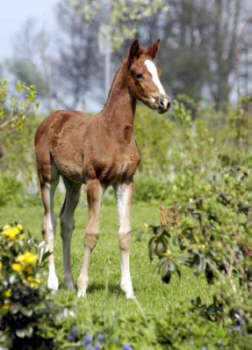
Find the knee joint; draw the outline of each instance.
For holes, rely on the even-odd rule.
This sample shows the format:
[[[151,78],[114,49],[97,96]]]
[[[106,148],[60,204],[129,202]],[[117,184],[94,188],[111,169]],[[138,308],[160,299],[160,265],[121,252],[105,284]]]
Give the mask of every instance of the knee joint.
[[[85,246],[89,247],[92,251],[94,249],[98,242],[99,236],[99,234],[91,233],[85,233]]]
[[[129,250],[131,245],[131,232],[127,232],[129,233],[119,233],[119,243],[121,250]]]
[[[68,235],[70,231],[72,234],[72,230],[74,229],[74,221],[72,220],[66,220],[62,215],[61,220],[61,236],[64,236],[66,234]]]

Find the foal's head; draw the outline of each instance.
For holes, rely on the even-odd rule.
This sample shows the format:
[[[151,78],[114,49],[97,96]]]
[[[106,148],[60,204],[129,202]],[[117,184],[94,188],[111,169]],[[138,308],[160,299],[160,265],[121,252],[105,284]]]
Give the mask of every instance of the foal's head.
[[[160,74],[160,70],[158,69],[153,61],[156,57],[160,42],[158,39],[157,42],[146,50],[139,45],[138,40],[135,40],[132,44],[129,52],[128,59],[128,82],[131,93],[133,96],[141,101],[149,107],[156,110],[160,113],[164,113],[169,109],[171,102],[162,85],[159,78]]]

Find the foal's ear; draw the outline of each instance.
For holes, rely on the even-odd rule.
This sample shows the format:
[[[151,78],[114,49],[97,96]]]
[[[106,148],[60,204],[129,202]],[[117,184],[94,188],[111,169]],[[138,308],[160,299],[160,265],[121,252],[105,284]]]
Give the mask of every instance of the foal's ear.
[[[128,60],[128,69],[132,63],[134,59],[134,58],[138,58],[140,56],[141,52],[141,49],[138,41],[136,38],[132,44],[129,51]]]
[[[158,39],[153,45],[148,48],[147,53],[152,59],[155,59],[156,56],[159,48],[160,43],[160,39]]]

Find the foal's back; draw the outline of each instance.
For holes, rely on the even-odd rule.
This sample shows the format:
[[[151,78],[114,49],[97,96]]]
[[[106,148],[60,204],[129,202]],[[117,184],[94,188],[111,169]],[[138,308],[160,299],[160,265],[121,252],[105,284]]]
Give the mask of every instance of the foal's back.
[[[91,117],[84,113],[77,111],[69,111],[61,110],[55,112],[43,121],[37,130],[35,137],[35,144],[37,148],[41,143],[46,142],[44,146],[48,145],[53,146],[57,143],[56,139],[59,138],[64,130],[69,129],[79,130],[85,128],[91,120]]]

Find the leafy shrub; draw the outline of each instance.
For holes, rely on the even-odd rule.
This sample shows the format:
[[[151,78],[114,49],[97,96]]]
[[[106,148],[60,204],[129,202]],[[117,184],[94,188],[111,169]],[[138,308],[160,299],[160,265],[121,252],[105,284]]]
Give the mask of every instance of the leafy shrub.
[[[125,315],[112,313],[110,315],[101,313],[92,315],[92,323],[89,327],[92,331],[88,331],[88,326],[84,321],[79,327],[73,326],[64,330],[66,339],[64,348],[108,350],[120,349],[122,350],[145,349],[170,349],[174,350],[193,349],[203,350],[212,349],[240,349],[249,350],[250,339],[248,335],[240,332],[239,328],[234,328],[231,335],[230,331],[224,324],[210,321],[201,317],[201,309],[195,310],[192,305],[180,304],[172,306],[168,311],[165,317],[160,318],[156,315],[132,315],[126,318]]]
[[[0,160],[0,172],[7,171],[13,175],[11,176],[17,175],[22,177],[22,180],[32,181],[31,169],[34,171],[34,158],[33,143],[35,128],[38,126],[39,122],[38,118],[34,118],[35,116],[34,111],[38,105],[36,102],[36,90],[34,86],[28,86],[20,82],[17,83],[14,91],[10,92],[7,81],[0,80],[0,145],[4,151],[4,155]]]
[[[23,188],[22,183],[18,181],[15,177],[5,174],[0,176],[0,207],[5,206],[5,205],[19,201],[20,196],[23,192]]]
[[[174,206],[167,209],[161,207],[160,215],[161,223],[148,226],[152,236],[149,242],[149,253],[152,260],[156,255],[159,259],[158,266],[163,282],[169,283],[174,273],[183,276],[183,267],[193,269],[195,276],[204,276],[206,281],[209,285],[209,295],[213,300],[208,304],[204,304],[199,297],[192,301],[191,309],[183,314],[180,306],[173,318],[170,314],[165,320],[159,320],[157,329],[159,336],[160,342],[175,349],[181,349],[190,348],[190,344],[196,349],[218,348],[223,349],[249,349],[251,344],[252,323],[251,318],[251,305],[249,301],[251,294],[251,227],[249,223],[249,206],[247,186],[249,181],[247,169],[237,169],[231,173],[225,172],[225,177],[220,180],[206,183],[199,179],[195,188],[184,188]]]
[[[250,335],[240,331],[239,327],[231,329],[231,328],[220,322],[213,322],[201,317],[200,310],[193,310],[184,305],[177,305],[167,313],[167,316],[161,319],[156,319],[156,329],[157,343],[162,345],[164,349],[182,350],[187,349],[201,350],[220,349],[232,350],[237,349],[249,350],[251,347],[251,337]]]
[[[45,251],[44,243],[39,244],[26,233],[21,224],[11,226],[5,225],[0,232],[0,313],[1,317],[0,326],[0,345],[1,349],[51,349],[55,348],[55,335],[59,326],[59,322],[62,318],[62,309],[53,304],[47,287],[42,283],[43,273],[43,269],[48,255]]]
[[[148,202],[155,201],[162,201],[166,199],[168,195],[168,184],[158,178],[153,177],[149,176],[141,176],[141,175],[136,178],[135,184],[136,182],[136,189],[134,199],[137,201],[144,201]]]
[[[222,295],[221,304],[228,303],[229,307],[225,312],[231,317],[235,312],[232,308],[230,302],[244,305],[243,315],[238,316],[248,320],[248,314],[246,310],[246,295],[251,292],[251,278],[250,243],[251,229],[248,218],[249,212],[248,181],[248,169],[244,168],[240,169],[232,169],[231,173],[225,170],[223,176],[218,181],[214,178],[206,183],[198,178],[197,185],[192,188],[184,188],[176,204],[178,206],[167,209],[161,208],[161,224],[149,226],[152,234],[149,244],[150,257],[153,258],[156,254],[159,258],[159,266],[163,281],[168,283],[174,271],[180,275],[181,266],[185,265],[195,270],[196,274],[203,273],[208,283],[218,282]],[[215,297],[220,300],[219,295]]]
[[[171,135],[173,131],[173,127],[172,123],[168,120],[166,116],[157,115],[157,113],[152,111],[146,107],[142,106],[137,108],[135,122],[135,129],[136,139],[140,149],[142,156],[142,160],[140,164],[140,172],[153,176],[163,173],[169,169],[169,162],[167,158],[167,152],[173,141]]]
[[[251,322],[251,306],[249,302],[249,296],[252,292],[251,239],[252,230],[251,225],[251,171],[249,167],[250,154],[243,148],[236,149],[234,153],[226,153],[217,145],[212,142],[212,151],[207,142],[208,132],[202,123],[196,126],[202,131],[201,137],[195,136],[195,131],[189,113],[181,103],[175,101],[174,118],[183,126],[185,133],[185,139],[183,143],[183,151],[177,154],[175,179],[170,185],[168,190],[169,196],[166,202],[169,206],[168,210],[162,207],[160,213],[161,223],[149,226],[152,237],[149,242],[149,253],[152,260],[156,255],[159,259],[158,266],[163,282],[168,283],[175,272],[181,277],[183,267],[192,269],[195,276],[203,275],[209,286],[209,291],[212,301],[209,305],[203,304],[200,298],[194,299],[190,319],[196,318],[195,325],[203,317],[202,321],[211,329],[223,326],[228,340],[220,345],[214,344],[215,348],[240,348],[248,349],[251,338],[252,327]],[[204,150],[209,150],[208,158],[203,154]],[[183,333],[183,327],[180,323],[177,327]],[[214,328],[209,322],[215,322]],[[209,339],[210,349],[213,344]],[[199,343],[195,348],[204,344]],[[197,344],[196,337],[193,343]]]
[[[5,80],[0,80],[0,131],[9,132],[16,130],[22,130],[25,121],[29,112],[33,109],[35,105],[36,95],[36,88],[32,85],[28,87],[25,83],[18,82],[16,86],[16,90],[17,98],[13,97],[10,97],[8,89],[8,82]]]

